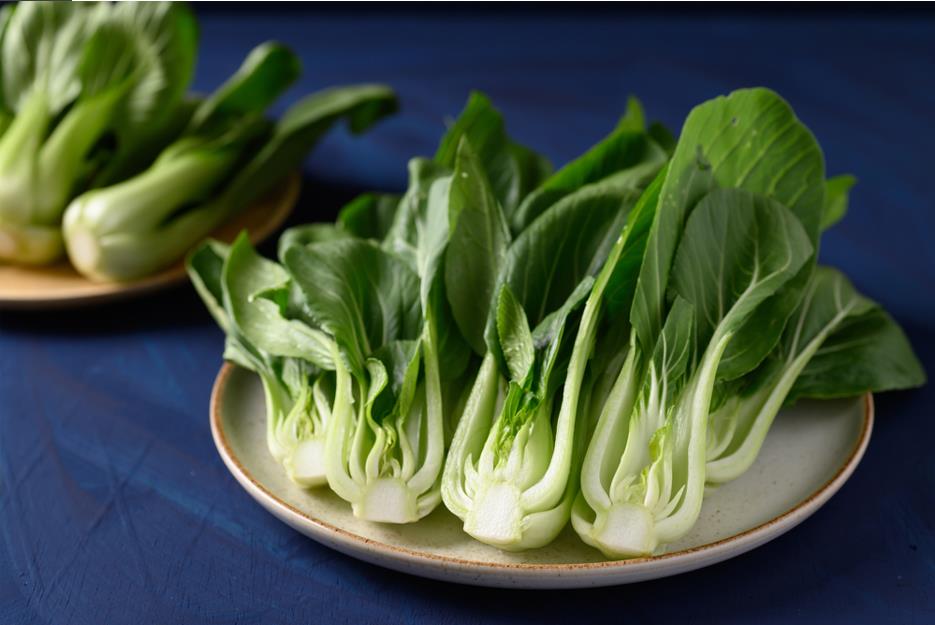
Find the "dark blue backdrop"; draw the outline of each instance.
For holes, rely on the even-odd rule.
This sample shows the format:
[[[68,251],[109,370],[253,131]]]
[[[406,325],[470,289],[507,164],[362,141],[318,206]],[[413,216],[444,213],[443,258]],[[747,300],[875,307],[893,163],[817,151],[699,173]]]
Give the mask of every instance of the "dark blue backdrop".
[[[255,504],[230,477],[213,448],[207,420],[208,393],[220,362],[222,337],[188,287],[133,302],[77,312],[0,314],[0,624],[263,623],[438,623],[563,622],[577,617],[611,622],[850,623],[935,623],[935,422],[932,417],[935,387],[878,398],[878,423],[867,455],[853,478],[822,510],[795,531],[747,555],[698,572],[633,586],[570,592],[496,591],[431,582],[365,565],[326,549],[285,527]],[[767,85],[781,92],[820,139],[831,173],[853,172],[859,179],[848,218],[825,236],[821,259],[846,270],[862,291],[882,302],[903,324],[930,372],[935,371],[935,165],[935,22],[929,17],[704,16],[677,17],[589,14],[431,16],[357,11],[352,14],[202,14],[202,49],[195,88],[209,90],[234,69],[253,44],[274,37],[293,46],[305,60],[306,76],[288,99],[330,84],[383,80],[398,89],[404,110],[363,139],[333,133],[309,161],[306,185],[293,222],[331,218],[340,204],[362,189],[403,187],[408,156],[432,153],[446,116],[456,115],[471,88],[486,90],[506,115],[511,134],[563,164],[612,128],[629,93],[639,94],[650,114],[677,129],[692,104],[741,86]]]

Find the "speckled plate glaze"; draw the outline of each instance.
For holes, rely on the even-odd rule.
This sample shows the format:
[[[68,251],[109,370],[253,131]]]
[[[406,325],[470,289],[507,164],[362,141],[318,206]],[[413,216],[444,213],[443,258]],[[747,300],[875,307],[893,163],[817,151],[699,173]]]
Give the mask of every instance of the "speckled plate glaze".
[[[125,298],[168,287],[186,281],[187,277],[183,260],[154,275],[128,282],[94,282],[80,274],[64,259],[57,264],[46,266],[20,266],[0,263],[0,309],[45,309],[74,307]],[[211,236],[230,243],[243,230],[247,230],[254,244],[264,240],[279,228],[291,212],[297,200],[301,184],[298,173],[290,175],[269,194],[217,229]]]
[[[699,519],[692,531],[661,556],[620,561],[605,561],[599,552],[584,545],[569,527],[547,548],[509,554],[475,541],[462,531],[459,520],[441,506],[419,523],[402,526],[369,523],[353,517],[349,506],[326,488],[306,491],[292,483],[267,451],[265,439],[265,409],[261,384],[254,374],[226,363],[218,374],[212,394],[210,412],[213,437],[221,457],[235,478],[263,507],[291,527],[321,543],[356,558],[399,571],[435,579],[475,585],[522,588],[565,588],[616,585],[668,576],[708,566],[750,550],[790,530],[814,513],[844,484],[859,463],[869,441],[873,420],[872,395],[850,400],[803,402],[777,417],[755,465],[741,477],[707,496]]]

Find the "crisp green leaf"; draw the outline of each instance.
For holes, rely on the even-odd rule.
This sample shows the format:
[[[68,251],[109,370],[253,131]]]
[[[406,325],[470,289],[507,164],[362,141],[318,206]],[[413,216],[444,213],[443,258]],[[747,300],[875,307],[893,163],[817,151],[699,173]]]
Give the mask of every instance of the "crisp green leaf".
[[[4,101],[14,111],[19,112],[38,92],[46,99],[50,114],[55,115],[77,98],[81,91],[79,72],[82,50],[101,8],[89,4],[62,2],[25,2],[17,5],[6,27],[0,61]]]
[[[701,197],[714,188],[740,188],[768,196],[788,207],[801,222],[810,240],[816,242],[823,204],[824,182],[823,156],[813,136],[778,95],[766,88],[738,90],[727,96],[711,100],[693,109],[686,120],[666,177],[637,285],[631,315],[640,343],[645,346],[654,345],[664,319],[665,295],[672,259],[688,215]],[[775,343],[783,327],[771,328],[768,339]],[[738,362],[738,368],[755,366],[756,363]]]
[[[215,124],[224,124],[227,120],[252,113],[262,113],[301,75],[301,61],[290,49],[280,43],[266,42],[253,49],[235,73],[220,87],[201,103],[193,115],[190,128],[197,133]]]
[[[283,259],[287,270],[304,295],[308,312],[318,327],[333,336],[353,373],[363,375],[366,359],[384,345],[394,340],[413,340],[421,334],[422,326],[418,275],[400,259],[382,249],[374,242],[357,239],[344,239],[325,242],[310,246],[293,246],[286,250]]]
[[[507,285],[503,286],[499,295],[496,316],[497,333],[510,376],[515,381],[522,382],[528,374],[534,362],[534,346],[533,339],[525,313]]]
[[[221,277],[224,290],[224,304],[239,332],[253,345],[268,354],[304,359],[322,368],[328,369],[333,368],[329,340],[322,332],[299,321],[284,318],[277,304],[257,295],[265,291],[281,286],[289,281],[289,275],[281,266],[258,255],[250,243],[246,233],[241,233],[230,248]]]
[[[821,231],[826,230],[834,225],[843,218],[847,211],[848,205],[848,199],[851,188],[856,184],[857,180],[854,176],[848,175],[840,175],[827,180],[825,186],[825,199],[824,210],[821,221]]]
[[[186,270],[196,290],[205,304],[208,310],[219,326],[229,336],[233,331],[228,314],[224,308],[224,299],[222,279],[222,273],[224,265],[229,254],[229,246],[213,240],[209,240],[190,254],[186,263]]]
[[[710,192],[702,199],[689,218],[673,264],[670,281],[672,291],[690,302],[695,308],[699,353],[715,334],[722,336],[735,334],[759,304],[793,278],[812,256],[813,250],[807,234],[791,211],[773,200],[739,189],[721,189]],[[758,363],[776,344],[770,337],[766,340],[750,340],[742,346],[743,351],[761,353],[749,357]]]
[[[525,311],[532,326],[537,325],[548,314],[560,308],[583,279],[597,274],[621,228],[621,223],[632,205],[633,192],[608,190],[596,185],[568,195],[545,212],[520,235],[509,249],[500,280],[502,284],[508,284]]]
[[[390,230],[401,199],[399,195],[387,194],[366,193],[359,196],[346,205],[340,210],[337,220],[337,226],[355,237],[382,240]]]
[[[421,353],[419,341],[406,340],[404,341],[392,341],[383,346],[374,353],[373,358],[381,363],[383,372],[388,381],[379,391],[374,400],[371,415],[378,424],[391,415],[406,415],[414,399],[419,378]],[[378,386],[371,376],[371,391]]]
[[[465,138],[460,143],[449,193],[449,208],[448,219],[450,235],[445,255],[444,270],[445,287],[453,318],[465,339],[476,353],[485,354],[484,329],[491,309],[494,305],[497,276],[505,257],[510,238],[504,215],[469,140]]]
[[[643,133],[632,130],[632,124],[622,124],[612,133],[581,156],[566,165],[546,180],[526,198],[511,218],[511,227],[514,233],[520,232],[545,210],[566,195],[584,186],[615,175],[618,188],[640,189],[652,180],[667,158],[665,152]]]
[[[926,374],[903,331],[890,315],[880,308],[874,308],[867,313],[845,320],[835,332],[827,338],[799,376],[788,397],[789,402],[804,397],[828,398],[857,396],[866,392],[878,392],[918,387],[926,383]]]
[[[358,133],[365,131],[380,119],[396,110],[397,102],[394,93],[389,88],[378,85],[360,85],[327,89],[309,96],[289,108],[276,125],[269,140],[239,173],[224,193],[223,201],[232,207],[234,212],[267,192],[287,173],[300,166],[306,155],[322,136],[339,120],[345,119],[353,132]]]
[[[572,316],[584,303],[593,288],[594,277],[586,274],[559,308],[546,315],[531,332],[536,351],[536,360],[539,366],[536,391],[541,396],[547,396],[554,392],[563,381],[564,368],[571,353],[571,341],[563,341],[565,330],[574,328],[569,322]]]
[[[619,131],[637,133],[643,133],[646,129],[645,113],[641,103],[635,96],[629,96],[627,102],[627,107],[624,114],[618,122],[615,130]]]
[[[614,320],[621,316],[627,321],[640,268],[649,234],[658,204],[660,191],[666,176],[667,168],[662,168],[653,181],[639,197],[634,207],[628,214],[625,229],[621,234],[621,248],[615,258],[607,283],[602,289],[602,297],[609,317]]]
[[[502,116],[486,96],[478,92],[472,92],[464,109],[442,139],[434,159],[439,164],[450,169],[455,167],[462,139],[466,137],[477,155],[478,160],[490,183],[493,193],[506,215],[510,215],[541,176],[545,167],[544,160],[511,141],[507,135]]]
[[[278,244],[278,257],[282,260],[287,249],[292,246],[305,246],[317,243],[341,239],[354,238],[353,234],[335,224],[327,223],[315,223],[295,226],[284,231],[280,236]]]

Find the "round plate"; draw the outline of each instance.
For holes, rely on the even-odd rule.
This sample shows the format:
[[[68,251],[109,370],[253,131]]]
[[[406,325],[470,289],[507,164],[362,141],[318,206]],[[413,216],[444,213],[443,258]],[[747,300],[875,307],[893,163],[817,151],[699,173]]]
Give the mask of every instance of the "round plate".
[[[785,410],[776,420],[754,465],[741,477],[706,496],[699,520],[687,537],[669,546],[669,552],[661,556],[610,562],[581,542],[569,525],[555,542],[541,549],[509,554],[476,541],[462,531],[460,521],[442,506],[418,523],[400,526],[370,523],[354,518],[348,505],[326,488],[304,490],[292,483],[266,450],[264,397],[258,376],[227,363],[217,375],[211,399],[211,425],[215,444],[225,464],[245,490],[271,513],[295,529],[321,543],[358,559],[424,577],[476,585],[524,588],[564,588],[614,585],[662,577],[704,567],[743,553],[785,533],[816,511],[839,489],[854,471],[869,442],[873,419],[872,395],[848,400],[802,402],[793,409]]]
[[[38,309],[76,306],[123,298],[184,282],[187,278],[183,260],[158,273],[138,280],[126,282],[94,282],[79,274],[65,259],[56,264],[47,266],[24,266],[0,264],[0,309]],[[298,174],[290,174],[275,190],[214,231],[211,237],[227,242],[233,241],[242,230],[246,229],[254,243],[258,243],[276,231],[289,215],[297,199],[301,182]]]

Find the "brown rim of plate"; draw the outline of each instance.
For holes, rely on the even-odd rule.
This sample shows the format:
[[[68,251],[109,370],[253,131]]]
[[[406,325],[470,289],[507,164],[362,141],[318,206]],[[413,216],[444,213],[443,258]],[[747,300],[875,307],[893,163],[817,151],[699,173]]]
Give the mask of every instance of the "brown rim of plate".
[[[714,550],[720,546],[753,536],[791,516],[825,494],[830,489],[847,473],[855,468],[869,441],[874,419],[874,405],[872,393],[864,394],[864,414],[860,432],[846,460],[830,479],[817,490],[794,507],[762,524],[734,535],[704,545],[649,557],[594,562],[541,564],[519,563],[500,563],[470,560],[418,551],[370,539],[348,531],[316,518],[282,500],[270,491],[250,474],[233,453],[221,424],[220,409],[220,399],[230,375],[235,369],[235,365],[225,361],[217,375],[210,398],[210,422],[212,434],[223,460],[232,462],[238,470],[258,491],[283,508],[322,529],[346,540],[392,552],[418,560],[463,566],[510,570],[541,570],[558,571],[615,569],[671,559]]]
[[[50,294],[39,290],[19,294],[0,291],[0,310],[20,310],[59,309],[86,306],[105,301],[119,300],[183,283],[188,279],[183,259],[156,273],[136,280],[125,282],[93,282],[80,276],[65,259],[51,267],[51,272],[64,272],[69,284],[64,287],[60,286]],[[297,201],[301,186],[301,177],[297,171],[287,176],[269,192],[213,231],[209,236],[228,242],[233,241],[242,229],[247,229],[252,243],[258,244],[274,233],[285,221],[291,213]],[[30,279],[30,273],[37,275],[42,273],[43,267],[0,265],[0,270],[8,267],[21,270],[25,273],[19,280]],[[267,207],[267,219],[258,219],[255,212]]]

